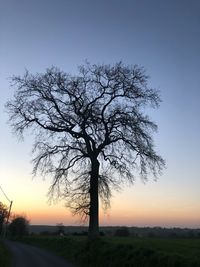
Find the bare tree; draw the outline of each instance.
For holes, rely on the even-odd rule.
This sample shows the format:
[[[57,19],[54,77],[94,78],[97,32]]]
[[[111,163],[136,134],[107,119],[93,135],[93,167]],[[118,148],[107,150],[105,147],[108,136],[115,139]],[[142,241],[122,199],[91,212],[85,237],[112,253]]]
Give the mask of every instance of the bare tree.
[[[33,171],[35,175],[39,169],[43,175],[51,175],[53,178],[49,193],[56,198],[63,197],[67,198],[67,205],[71,207],[74,213],[89,217],[89,236],[93,238],[99,235],[99,195],[105,207],[109,206],[112,187],[116,188],[123,182],[134,182],[134,174],[138,173],[144,181],[151,172],[156,177],[164,166],[164,160],[155,152],[153,143],[152,134],[158,128],[144,112],[144,108],[150,106],[154,108],[159,106],[160,99],[157,91],[148,87],[148,78],[143,69],[137,66],[125,66],[121,62],[112,66],[108,65],[92,65],[88,63],[80,67],[78,75],[74,76],[65,73],[54,67],[47,69],[46,73],[33,75],[28,72],[22,77],[13,77],[12,82],[16,89],[15,98],[6,105],[10,115],[10,121],[15,132],[22,136],[25,130],[31,129],[35,135],[35,141],[33,152],[35,156],[33,160],[34,166]]]

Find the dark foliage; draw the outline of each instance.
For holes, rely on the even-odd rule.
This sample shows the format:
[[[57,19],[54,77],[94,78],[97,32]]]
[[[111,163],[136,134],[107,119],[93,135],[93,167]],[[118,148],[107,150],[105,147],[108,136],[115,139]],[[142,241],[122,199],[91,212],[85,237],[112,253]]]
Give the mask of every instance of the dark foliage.
[[[24,236],[28,234],[28,227],[29,223],[27,219],[25,217],[19,216],[13,219],[9,225],[9,232],[12,237],[20,237]]]
[[[0,236],[2,233],[4,224],[6,223],[6,220],[8,216],[8,210],[7,206],[0,202]]]
[[[10,252],[2,241],[1,239],[0,242],[0,266],[3,267],[10,267],[11,265],[11,254]]]

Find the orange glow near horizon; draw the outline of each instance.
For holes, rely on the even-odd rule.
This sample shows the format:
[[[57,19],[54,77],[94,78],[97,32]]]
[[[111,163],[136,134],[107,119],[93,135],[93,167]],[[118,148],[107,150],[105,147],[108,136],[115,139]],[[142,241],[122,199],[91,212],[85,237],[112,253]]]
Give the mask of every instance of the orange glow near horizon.
[[[197,209],[188,208],[184,210],[182,209],[173,209],[170,206],[161,208],[153,208],[148,205],[141,205],[137,207],[132,208],[125,205],[118,203],[119,199],[116,199],[111,208],[106,213],[102,210],[100,210],[100,226],[120,226],[124,225],[129,226],[138,226],[145,227],[149,226],[152,227],[156,226],[167,227],[178,227],[199,228],[200,216]],[[32,205],[31,209],[26,208],[21,206],[15,207],[13,211],[16,214],[22,214],[26,216],[29,221],[30,219],[30,224],[45,225],[55,225],[58,223],[62,223],[65,225],[82,225],[80,218],[72,215],[69,209],[65,208],[63,203],[59,203],[49,206],[46,202],[42,205],[38,205],[38,202],[37,205]]]
[[[182,183],[182,191],[178,191],[172,190],[169,180],[162,178],[157,182],[149,181],[146,185],[138,181],[131,187],[126,186],[119,192],[113,192],[113,196],[111,200],[111,208],[105,214],[100,208],[100,225],[107,225],[148,226],[175,227],[180,227],[199,228],[200,224],[200,204],[197,193],[195,198],[194,189]],[[55,225],[62,222],[65,225],[81,225],[80,217],[72,216],[71,212],[65,207],[64,202],[59,202],[55,204],[49,205],[47,201],[47,194],[50,183],[49,179],[43,180],[39,178],[32,179],[13,172],[13,169],[6,169],[2,176],[8,178],[4,184],[4,188],[8,195],[12,197],[13,202],[12,213],[25,215],[31,224],[36,224]],[[184,193],[187,188],[187,194],[192,196],[186,198]],[[16,178],[13,181],[14,174]],[[0,199],[3,202],[7,200]],[[196,185],[196,190],[199,188]]]
[[[200,214],[198,217],[195,211],[191,213],[186,214],[182,212],[175,214],[169,213],[167,215],[165,210],[161,214],[160,211],[145,214],[141,211],[136,210],[128,213],[125,211],[117,211],[112,209],[105,214],[101,210],[100,215],[100,226],[120,226],[124,225],[129,226],[138,226],[145,227],[149,226],[151,227],[155,226],[168,227],[178,227],[199,228]],[[30,222],[30,224],[45,225],[55,225],[58,223],[62,223],[65,225],[81,225],[82,223],[79,217],[72,215],[68,209],[64,208],[58,208],[54,206],[47,209],[43,209],[33,210],[29,212],[20,212],[20,210],[15,210],[15,214],[25,215]]]

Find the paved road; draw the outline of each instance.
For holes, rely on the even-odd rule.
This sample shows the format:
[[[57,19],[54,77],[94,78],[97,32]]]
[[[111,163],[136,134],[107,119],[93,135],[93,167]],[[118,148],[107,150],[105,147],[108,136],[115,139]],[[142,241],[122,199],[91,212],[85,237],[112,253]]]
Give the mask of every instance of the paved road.
[[[76,267],[69,263],[65,260],[45,250],[32,246],[17,242],[9,241],[5,241],[6,245],[10,250],[13,256],[12,261],[12,267]]]

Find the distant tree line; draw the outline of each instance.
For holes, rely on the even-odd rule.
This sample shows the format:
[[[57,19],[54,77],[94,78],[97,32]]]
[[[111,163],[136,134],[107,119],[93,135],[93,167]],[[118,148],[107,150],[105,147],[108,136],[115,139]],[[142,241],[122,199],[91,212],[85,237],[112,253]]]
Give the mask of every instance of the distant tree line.
[[[200,229],[179,228],[171,228],[153,227],[118,227],[118,228],[110,232],[110,234],[117,236],[124,236],[139,237],[144,238],[142,237],[155,238],[200,238]]]
[[[115,226],[108,226],[106,227],[100,227],[100,235],[103,236],[129,237],[136,238],[200,238],[200,229],[178,228],[173,228],[151,227],[137,227]],[[62,235],[69,236],[73,235],[76,236],[87,236],[88,232],[88,228],[81,226],[65,226],[62,224],[58,224],[55,226],[30,226],[30,233],[33,235],[39,235],[52,236],[59,235],[62,231]]]

